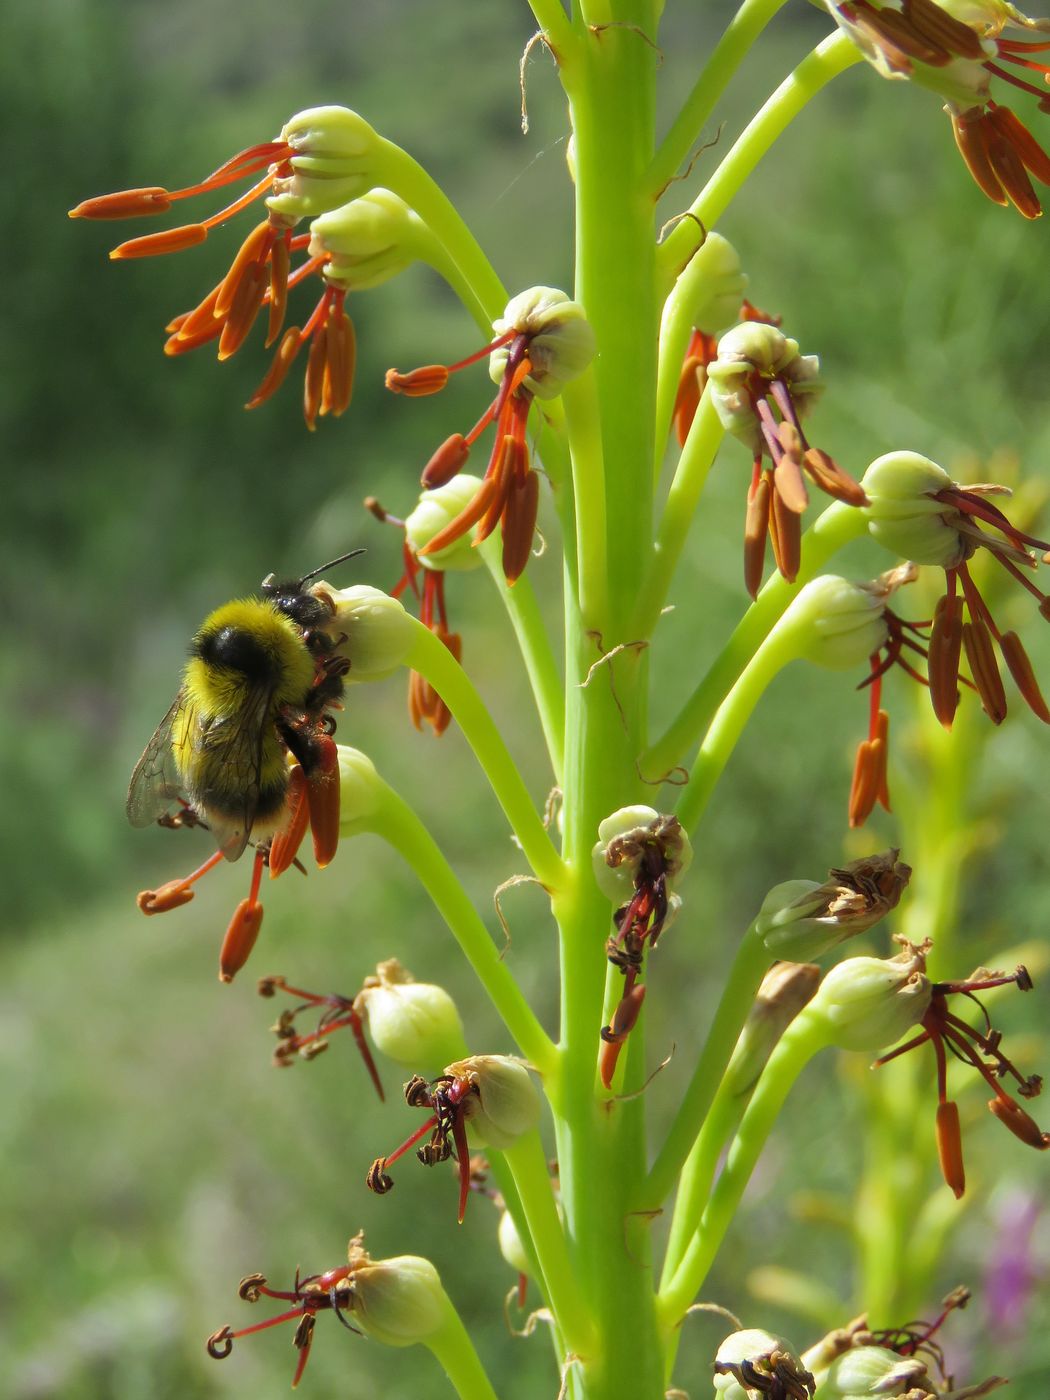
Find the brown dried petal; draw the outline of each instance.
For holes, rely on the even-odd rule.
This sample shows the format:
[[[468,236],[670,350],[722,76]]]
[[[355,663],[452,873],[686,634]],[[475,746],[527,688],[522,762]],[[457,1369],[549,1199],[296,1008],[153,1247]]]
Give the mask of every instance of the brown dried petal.
[[[1045,723],[1050,724],[1050,712],[1040,690],[1029,658],[1016,632],[1011,631],[1001,634],[1000,647],[1004,658],[1020,693],[1034,714]]]
[[[794,582],[797,576],[801,558],[801,517],[784,503],[779,491],[774,491],[771,498],[770,522],[773,550],[779,571],[788,583]]]
[[[962,624],[961,609],[957,601],[942,597],[937,604],[929,641],[928,674],[931,699],[936,717],[946,729],[951,729],[959,698],[958,686],[959,664],[962,642]]]
[[[539,478],[535,472],[529,471],[523,481],[514,483],[510,490],[502,519],[502,568],[508,585],[513,585],[527,564],[535,531],[538,506]]]
[[[989,199],[1002,206],[1006,206],[1008,201],[988,154],[983,131],[983,113],[979,107],[960,114],[950,113],[956,144],[974,180]]]
[[[983,619],[977,616],[963,625],[963,642],[972,677],[985,712],[995,725],[1000,725],[1006,717],[1007,709],[1006,696],[995,655],[991,635]]]
[[[770,497],[772,488],[767,474],[763,474],[756,486],[749,492],[744,533],[744,568],[745,584],[750,597],[756,598],[761,586],[764,568],[766,544],[769,524]]]
[[[952,16],[933,0],[904,0],[903,11],[915,31],[955,56],[982,63],[986,58],[978,34],[961,21]]]
[[[988,1102],[988,1108],[1016,1137],[1026,1144],[1040,1150],[1047,1150],[1050,1146],[1050,1134],[1042,1132],[1029,1114],[1014,1101],[997,1096]]]
[[[832,497],[852,506],[863,507],[870,503],[862,487],[828,454],[821,449],[809,448],[803,457],[803,466],[819,488]]]

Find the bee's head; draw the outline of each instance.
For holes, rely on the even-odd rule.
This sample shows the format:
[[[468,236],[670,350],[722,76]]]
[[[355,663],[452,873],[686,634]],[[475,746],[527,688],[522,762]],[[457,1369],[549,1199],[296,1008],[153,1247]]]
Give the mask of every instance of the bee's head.
[[[306,588],[308,582],[333,567],[364,552],[361,548],[357,549],[324,564],[297,579],[279,580],[272,573],[263,580],[260,589],[263,598],[298,625],[307,634],[319,631],[332,617],[332,605],[326,598],[317,596]]]

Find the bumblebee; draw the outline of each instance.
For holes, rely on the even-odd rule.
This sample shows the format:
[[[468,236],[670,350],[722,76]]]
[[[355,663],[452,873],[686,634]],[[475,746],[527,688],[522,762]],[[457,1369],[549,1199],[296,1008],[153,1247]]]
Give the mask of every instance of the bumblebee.
[[[290,754],[302,769],[310,799],[323,780],[338,802],[332,708],[338,707],[349,662],[335,652],[347,638],[329,633],[335,610],[329,598],[305,590],[310,579],[363,551],[355,550],[295,580],[277,581],[271,574],[260,587],[261,596],[229,602],[209,615],[193,638],[181,688],[134,769],[127,798],[127,814],[132,826],[143,827],[159,820],[166,824],[204,824],[212,831],[222,857],[236,861],[250,841],[257,845],[283,829],[291,818],[289,799]]]

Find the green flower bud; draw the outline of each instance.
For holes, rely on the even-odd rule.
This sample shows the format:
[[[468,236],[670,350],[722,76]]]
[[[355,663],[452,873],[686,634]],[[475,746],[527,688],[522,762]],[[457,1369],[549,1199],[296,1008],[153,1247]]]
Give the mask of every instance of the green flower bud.
[[[714,1364],[714,1380],[715,1394],[721,1400],[764,1400],[771,1394],[796,1395],[807,1391],[812,1395],[814,1386],[813,1377],[804,1369],[793,1347],[785,1340],[761,1329],[745,1329],[731,1334],[719,1345]],[[757,1383],[748,1384],[750,1378]]]
[[[445,1073],[451,1077],[469,1079],[478,1091],[463,1100],[468,1124],[477,1142],[501,1150],[511,1146],[517,1138],[537,1125],[543,1103],[524,1062],[509,1056],[477,1055],[454,1062],[446,1067]]]
[[[739,255],[729,241],[716,232],[710,232],[681,275],[679,284],[687,284],[682,293],[688,295],[692,303],[689,310],[691,324],[713,334],[733,325],[739,318],[741,305],[749,280],[741,266]]]
[[[619,809],[601,822],[598,829],[599,840],[592,850],[593,869],[599,887],[609,900],[619,905],[631,899],[635,891],[635,878],[644,855],[655,847],[663,861],[669,892],[673,882],[687,870],[692,859],[692,847],[687,835],[675,817],[661,814],[649,806],[638,804]]]
[[[566,293],[554,288],[535,287],[517,295],[508,304],[502,317],[492,323],[497,338],[512,330],[529,338],[528,353],[533,372],[524,380],[524,385],[539,399],[552,399],[559,395],[565,383],[583,373],[594,358],[596,347],[594,333],[579,304],[570,300]],[[496,384],[502,383],[508,360],[509,349],[504,345],[490,354],[489,375]]]
[[[911,877],[911,868],[898,859],[899,851],[892,849],[860,859],[829,873],[829,879],[821,884],[805,880],[791,880],[774,887],[765,898],[754,927],[772,956],[801,962],[819,957],[852,936],[866,931],[896,907]]]
[[[925,956],[930,944],[916,946],[897,936],[905,951],[893,958],[855,957],[838,964],[825,977],[805,1014],[823,1026],[830,1043],[847,1050],[872,1051],[891,1046],[919,1023],[929,1007],[932,992],[931,985],[925,975]]]
[[[735,1095],[745,1095],[753,1088],[773,1051],[787,1027],[814,996],[820,981],[821,971],[814,963],[776,962],[765,975],[738,1039],[725,1074],[726,1087]]]
[[[354,1322],[370,1338],[388,1346],[405,1346],[428,1342],[448,1320],[449,1304],[436,1269],[430,1261],[419,1256],[406,1255],[373,1262],[361,1245],[360,1236],[350,1243],[349,1259],[352,1267],[351,1310]]]
[[[820,1386],[820,1400],[866,1400],[870,1397],[885,1397],[900,1396],[917,1388],[924,1394],[928,1367],[917,1357],[903,1357],[890,1349],[879,1346],[859,1346],[847,1351],[833,1361]]]
[[[531,1276],[531,1266],[512,1216],[505,1210],[501,1213],[498,1229],[498,1245],[503,1258],[517,1273]]]
[[[958,530],[955,523],[961,518],[958,510],[935,499],[935,494],[955,485],[947,473],[935,463],[917,453],[902,451],[883,455],[870,464],[861,482],[870,504],[863,508],[867,517],[869,532],[878,543],[892,553],[920,564],[936,565],[948,570],[970,558],[976,546],[973,540]]]
[[[468,571],[479,567],[484,563],[480,550],[473,548],[470,531],[466,532],[446,547],[428,555],[420,555],[420,551],[443,529],[465,509],[482,485],[480,478],[461,472],[444,485],[421,493],[418,504],[406,519],[406,539],[423,567],[441,571]]]
[[[398,274],[421,256],[426,228],[412,209],[397,195],[386,189],[377,188],[343,206],[319,216],[311,223],[310,256],[328,255],[323,272],[325,279],[349,290],[363,290],[376,286]]]
[[[719,339],[717,358],[707,366],[708,385],[717,414],[725,429],[745,442],[756,456],[764,451],[764,442],[749,381],[756,372],[764,379],[778,379],[788,387],[798,418],[803,418],[824,387],[819,375],[819,356],[801,356],[797,341],[787,337],[776,327],[760,322],[742,322]]]
[[[331,601],[335,617],[326,625],[334,637],[346,636],[334,648],[334,653],[349,660],[350,668],[345,678],[348,683],[376,681],[390,676],[402,665],[414,642],[414,623],[400,602],[382,591],[362,583],[339,591],[321,582],[313,591]]]
[[[375,976],[367,978],[353,1005],[367,1022],[372,1041],[380,1052],[408,1070],[417,1067],[438,1068],[461,1053],[464,1043],[464,1032],[456,1005],[447,992],[438,985],[416,982],[395,958],[378,963]]]
[[[294,219],[309,218],[335,209],[365,194],[373,183],[382,141],[372,127],[356,113],[341,106],[323,106],[305,110],[294,117],[281,129],[280,138],[291,146],[295,153],[290,159],[293,175],[274,180],[274,194],[266,200],[267,207],[274,212]]]
[[[870,585],[854,583],[835,575],[822,575],[812,580],[799,591],[784,615],[784,626],[798,626],[800,657],[832,670],[851,670],[863,664],[888,641],[888,629],[885,617],[885,596]]]
[[[337,745],[340,788],[340,807],[339,812],[341,833],[345,834],[345,828],[355,823],[366,820],[378,810],[385,787],[370,759],[361,751],[345,745]]]

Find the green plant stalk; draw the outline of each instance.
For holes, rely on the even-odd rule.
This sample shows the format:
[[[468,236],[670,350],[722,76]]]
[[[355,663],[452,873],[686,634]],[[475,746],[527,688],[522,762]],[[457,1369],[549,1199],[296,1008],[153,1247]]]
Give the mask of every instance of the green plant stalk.
[[[764,975],[772,960],[753,923],[739,943],[724,989],[694,1071],[645,1185],[643,1209],[656,1209],[666,1198],[693,1149]],[[681,1210],[685,1212],[687,1226],[696,1202],[683,1177],[672,1222],[672,1236]],[[690,1224],[695,1230],[697,1215]]]
[[[682,1173],[661,1274],[661,1287],[669,1282],[681,1262],[688,1244],[697,1230],[709,1197],[721,1154],[737,1126],[747,1102],[746,1096],[731,1092],[724,1077],[704,1118],[702,1128],[693,1145]]]
[[[539,1280],[557,1321],[558,1328],[569,1351],[580,1356],[590,1355],[594,1344],[594,1328],[570,1258],[562,1225],[558,1214],[548,1166],[539,1133],[536,1129],[524,1134],[503,1152],[504,1158],[513,1176],[540,1271]]]
[[[527,574],[523,574],[512,586],[508,586],[502,569],[500,545],[495,536],[491,536],[479,547],[485,564],[501,597],[514,631],[530,683],[556,783],[560,785],[564,763],[564,690],[546,628]]]
[[[556,890],[563,878],[562,862],[545,829],[530,796],[494,722],[466,673],[440,639],[421,623],[414,620],[414,642],[403,664],[420,673],[437,691],[460,726],[486,776],[535,875],[550,890]]]
[[[425,1344],[443,1368],[458,1396],[463,1400],[499,1400],[486,1373],[471,1339],[458,1313],[446,1293],[445,1300],[447,1306],[444,1320],[438,1331],[427,1339]]]
[[[594,1348],[566,1373],[570,1394],[593,1400],[656,1400],[664,1391],[655,1316],[648,1237],[626,1225],[635,1187],[645,1170],[644,1099],[601,1106],[595,1096],[595,1066],[605,981],[604,945],[610,911],[592,876],[590,854],[599,822],[614,809],[639,798],[641,786],[634,763],[645,733],[645,658],[630,647],[599,668],[585,685],[593,664],[619,645],[635,640],[626,629],[650,547],[652,504],[651,473],[658,317],[652,201],[641,192],[641,177],[652,155],[654,53],[641,32],[652,35],[651,6],[624,1],[604,11],[590,5],[582,18],[611,27],[584,33],[576,65],[563,73],[576,143],[577,294],[596,333],[600,353],[594,369],[605,488],[604,549],[588,535],[603,526],[576,504],[579,594],[587,610],[580,610],[572,585],[566,591],[566,731],[564,847],[570,876],[552,902],[560,931],[563,1066],[558,1091],[552,1096],[563,1201],[570,1235],[571,1260],[595,1320]],[[575,475],[590,471],[595,452],[594,432],[583,415],[566,413],[570,452],[583,456]],[[590,576],[602,557],[606,579]]]
[[[747,126],[690,207],[690,211],[708,229],[715,225],[754,169],[791,122],[833,77],[862,60],[861,52],[844,33],[836,32],[821,42],[783,82]],[[661,266],[675,269],[684,264],[692,232],[680,224],[664,240],[660,250]]]
[[[836,501],[823,512],[803,536],[800,569],[795,583],[789,584],[776,573],[767,581],[720,653],[663,736],[642,755],[639,766],[649,780],[670,772],[681,762],[690,747],[700,739],[740,675],[801,586],[817,575],[831,556],[867,531],[867,521],[862,511]]]
[[[758,36],[787,0],[744,0],[723,34],[673,123],[660,145],[647,172],[646,183],[654,199],[659,197],[688,156],[725,89]]]
[[[385,182],[410,205],[429,228],[457,267],[464,281],[484,310],[489,323],[501,314],[508,300],[506,291],[491,263],[463,218],[433,177],[405,151],[393,143],[380,137],[380,152],[377,162],[377,183]]]
[[[803,1012],[787,1029],[765,1067],[733,1141],[726,1164],[707,1205],[700,1223],[670,1281],[659,1290],[658,1308],[665,1339],[671,1339],[709,1271],[767,1139],[795,1080],[810,1058],[827,1044],[825,1030]]]
[[[714,788],[759,700],[783,667],[799,656],[799,639],[795,629],[786,625],[783,618],[771,631],[755,652],[714,716],[691,766],[689,779],[679,791],[674,810],[686,831],[692,832],[702,817]]]
[[[724,437],[724,430],[705,389],[679,459],[665,503],[652,553],[649,574],[639,599],[635,629],[643,636],[649,636],[655,628],[667,599],[674,573],[697,510],[708,475]]]
[[[458,943],[525,1058],[543,1075],[556,1073],[557,1053],[501,957],[488,931],[433,838],[411,807],[390,787],[384,783],[378,808],[362,825],[388,842],[407,862],[421,882]]]

